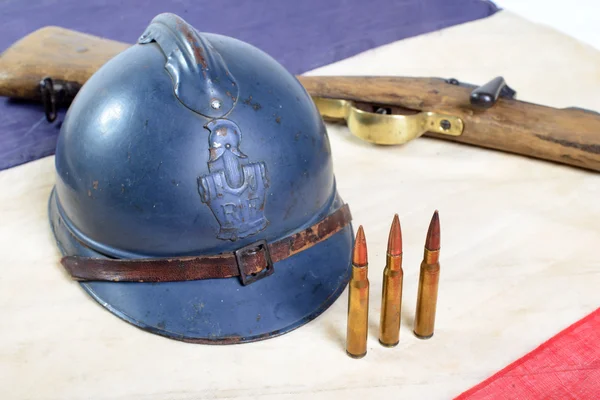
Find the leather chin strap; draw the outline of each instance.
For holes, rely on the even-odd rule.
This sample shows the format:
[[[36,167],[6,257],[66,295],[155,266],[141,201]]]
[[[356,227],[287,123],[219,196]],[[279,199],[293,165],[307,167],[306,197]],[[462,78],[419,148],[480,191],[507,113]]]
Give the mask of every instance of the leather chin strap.
[[[239,277],[244,286],[270,275],[274,272],[273,264],[305,250],[329,238],[346,227],[352,219],[348,205],[345,205],[307,229],[274,242],[258,241],[233,252],[210,255],[174,258],[123,259],[94,258],[75,256],[66,256],[62,258],[61,263],[74,280],[81,281],[146,282],[167,282]]]

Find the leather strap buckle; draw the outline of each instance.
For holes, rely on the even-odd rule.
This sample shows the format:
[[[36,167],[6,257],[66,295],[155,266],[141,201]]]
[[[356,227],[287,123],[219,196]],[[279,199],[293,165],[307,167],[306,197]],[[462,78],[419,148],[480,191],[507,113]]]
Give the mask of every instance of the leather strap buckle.
[[[234,251],[240,278],[242,285],[246,286],[273,274],[274,270],[274,266],[266,240],[261,240],[243,247],[235,251]],[[264,253],[264,258],[266,265],[261,271],[254,273],[248,274],[246,269],[248,257],[256,257],[260,252]]]

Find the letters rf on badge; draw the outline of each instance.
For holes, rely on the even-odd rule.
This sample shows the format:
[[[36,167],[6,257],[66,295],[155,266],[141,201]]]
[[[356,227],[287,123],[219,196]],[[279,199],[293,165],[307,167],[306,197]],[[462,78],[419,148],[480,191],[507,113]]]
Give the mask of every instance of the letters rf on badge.
[[[269,185],[265,162],[248,163],[248,157],[240,150],[241,132],[238,126],[232,121],[225,119],[216,119],[207,124],[206,128],[210,131],[209,140],[209,149],[210,155],[208,163],[209,174],[199,178],[199,191],[202,202],[209,206],[220,226],[220,230],[217,236],[220,239],[233,241],[256,234],[266,228],[268,221],[265,216],[264,212],[266,197],[266,189]]]

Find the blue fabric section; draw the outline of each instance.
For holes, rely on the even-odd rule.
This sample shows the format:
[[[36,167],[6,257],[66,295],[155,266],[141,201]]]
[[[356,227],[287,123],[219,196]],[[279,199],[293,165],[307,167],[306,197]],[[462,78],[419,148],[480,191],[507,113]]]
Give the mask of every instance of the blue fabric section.
[[[0,50],[4,50],[20,38],[43,26],[55,25],[133,44],[155,15],[164,12],[172,12],[179,15],[199,30],[231,36],[254,45],[270,54],[292,73],[299,74],[391,42],[489,16],[499,10],[492,2],[483,0],[408,0],[404,1],[384,0],[312,0],[296,1],[260,0],[244,2],[231,0],[212,1],[182,0],[169,4],[158,0],[148,1],[137,0],[125,2],[117,0],[93,1],[65,0],[5,0],[0,3]],[[8,99],[0,99],[0,170],[53,154],[64,111],[60,112],[56,122],[50,124],[46,122],[40,105],[23,103]]]

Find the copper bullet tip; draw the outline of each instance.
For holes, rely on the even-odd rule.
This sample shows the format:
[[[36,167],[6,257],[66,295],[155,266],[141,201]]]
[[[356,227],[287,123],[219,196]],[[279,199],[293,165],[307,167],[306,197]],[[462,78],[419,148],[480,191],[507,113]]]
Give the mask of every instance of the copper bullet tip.
[[[440,249],[440,227],[438,211],[436,210],[433,215],[429,227],[426,240],[425,248],[431,251],[435,251]]]
[[[395,214],[390,230],[388,240],[388,244],[387,251],[389,255],[394,256],[399,256],[403,254],[402,245],[402,236],[400,223],[399,219],[398,214]]]
[[[366,241],[362,225],[358,229],[356,236],[354,248],[353,252],[352,263],[357,266],[366,266],[368,262],[367,248]]]

